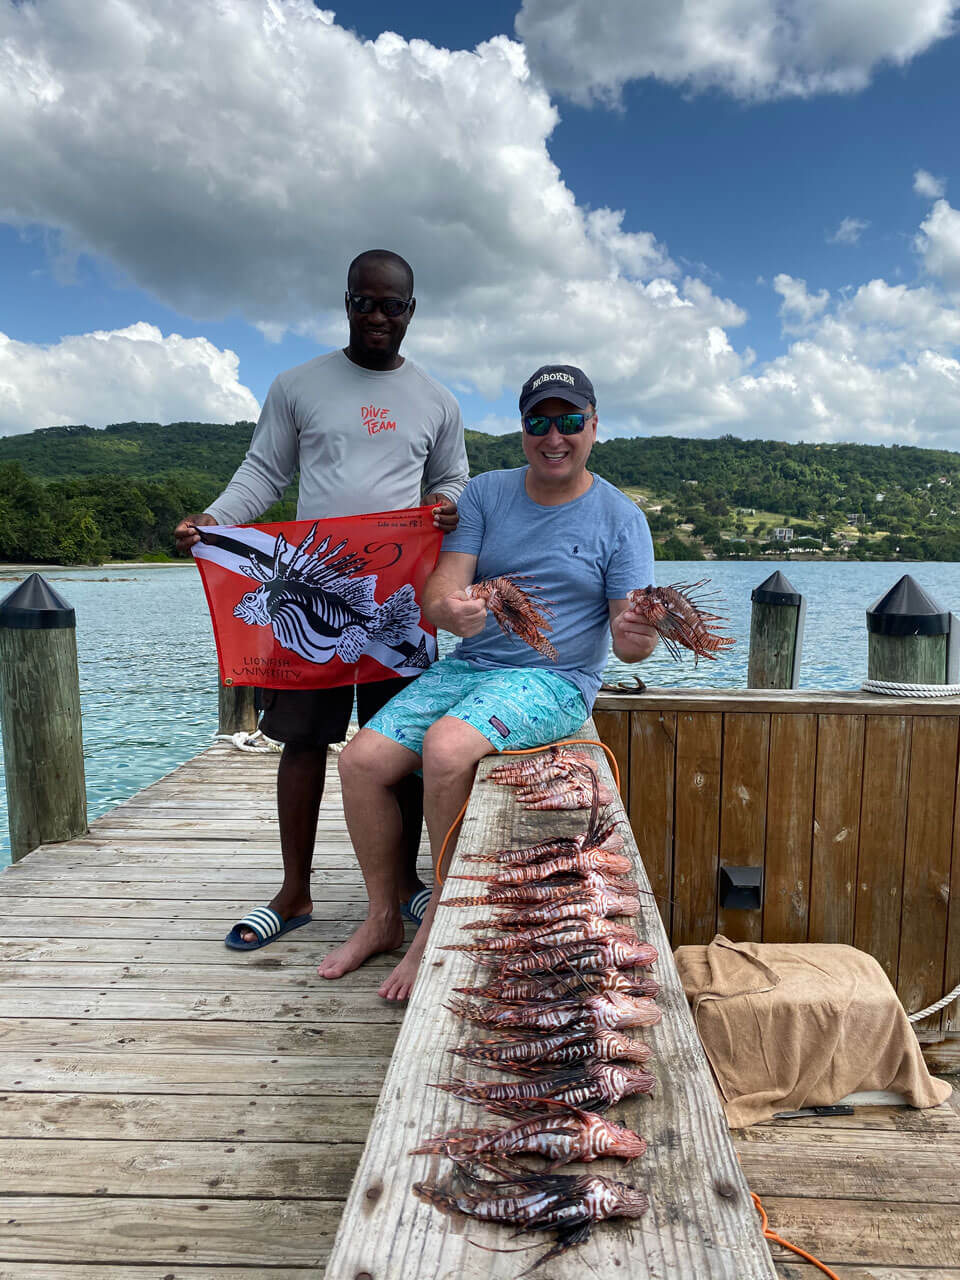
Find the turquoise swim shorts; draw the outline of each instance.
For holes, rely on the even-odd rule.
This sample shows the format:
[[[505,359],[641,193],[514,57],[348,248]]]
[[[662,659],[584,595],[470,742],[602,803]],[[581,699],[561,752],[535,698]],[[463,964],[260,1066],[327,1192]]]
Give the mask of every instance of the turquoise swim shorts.
[[[546,670],[516,668],[478,669],[460,659],[446,658],[439,660],[392,699],[368,721],[367,727],[421,755],[424,736],[432,724],[446,715],[468,723],[487,738],[496,750],[536,747],[567,737],[581,728],[588,715],[583,696],[575,686],[563,678]]]

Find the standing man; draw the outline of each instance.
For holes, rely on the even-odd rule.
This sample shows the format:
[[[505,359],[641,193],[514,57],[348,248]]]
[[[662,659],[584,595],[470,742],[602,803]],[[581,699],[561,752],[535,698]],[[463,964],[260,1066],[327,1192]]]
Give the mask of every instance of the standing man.
[[[184,517],[175,530],[177,550],[186,550],[199,540],[196,526],[251,523],[279,498],[300,468],[298,519],[318,519],[433,504],[435,525],[446,533],[457,527],[457,502],[469,476],[460,410],[452,394],[398,352],[415,309],[412,268],[401,256],[386,250],[368,250],[354,259],[348,270],[345,304],[349,327],[349,345],[280,374],[271,385],[246,457],[223,493],[205,512]],[[353,686],[320,690],[264,690],[263,733],[284,743],[277,780],[278,817],[283,861],[283,883],[268,907],[255,909],[231,930],[224,942],[233,949],[254,949],[309,921],[312,908],[310,876],[328,744],[344,739],[353,705]],[[398,910],[419,921],[427,894],[415,871],[422,819],[422,782],[405,778],[395,793],[403,816],[404,865],[398,881]],[[410,680],[394,679],[357,685],[358,722],[362,725]]]
[[[628,497],[586,468],[597,433],[596,396],[588,376],[572,365],[540,367],[523,386],[519,402],[527,467],[485,473],[471,480],[460,500],[460,524],[445,544],[423,594],[424,612],[435,623],[464,641],[376,714],[342,751],[340,765],[346,820],[369,893],[368,917],[347,941],[327,956],[317,970],[322,978],[334,980],[399,944],[404,930],[395,900],[402,858],[399,816],[392,790],[398,780],[422,768],[426,821],[435,863],[472,785],[478,760],[493,751],[536,747],[571,735],[589,716],[611,647],[621,662],[644,661],[657,645],[657,633],[628,606],[627,592],[653,583],[654,552],[645,517]],[[470,584],[508,574],[529,578],[553,607],[550,638],[558,653],[555,662],[499,629],[483,600],[469,595]],[[436,892],[409,950],[378,991],[385,999],[402,1000],[410,995],[436,909]]]

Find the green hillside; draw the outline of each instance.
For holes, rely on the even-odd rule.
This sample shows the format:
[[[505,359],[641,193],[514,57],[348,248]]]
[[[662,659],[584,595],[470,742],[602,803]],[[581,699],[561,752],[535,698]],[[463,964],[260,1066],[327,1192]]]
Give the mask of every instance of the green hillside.
[[[595,446],[591,468],[635,497],[645,507],[661,558],[732,557],[787,553],[885,559],[960,559],[960,454],[912,447],[742,441],[733,437],[705,440],[658,437],[609,440]],[[83,426],[61,427],[0,439],[0,560],[75,563],[171,555],[171,528],[182,513],[202,508],[220,492],[245,454],[254,424],[182,424],[123,423],[98,430]],[[468,430],[467,443],[472,474],[523,463],[519,433],[498,437]],[[292,518],[295,511],[295,484],[265,518]]]

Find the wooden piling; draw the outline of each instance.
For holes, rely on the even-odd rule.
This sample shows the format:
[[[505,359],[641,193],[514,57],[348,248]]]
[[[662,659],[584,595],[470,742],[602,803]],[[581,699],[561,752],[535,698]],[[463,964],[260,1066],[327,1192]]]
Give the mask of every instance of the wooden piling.
[[[890,683],[939,685],[947,683],[948,647],[950,616],[919,585],[910,575],[905,575],[867,610],[868,648],[868,679]]]
[[[35,572],[0,601],[0,729],[3,737],[8,816],[12,861],[16,861],[41,844],[70,840],[87,832],[87,819],[74,610]]]
[[[219,687],[218,712],[218,734],[251,733],[257,728],[258,714],[255,708],[255,689],[249,686],[225,685],[221,683]]]
[[[747,681],[747,687],[761,689],[796,688],[798,683],[805,604],[804,599],[778,570],[752,591],[751,626]]]

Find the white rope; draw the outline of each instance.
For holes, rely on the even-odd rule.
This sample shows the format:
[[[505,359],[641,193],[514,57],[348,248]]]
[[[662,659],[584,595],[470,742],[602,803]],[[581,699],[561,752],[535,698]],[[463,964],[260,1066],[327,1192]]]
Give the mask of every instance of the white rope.
[[[879,694],[895,696],[927,698],[934,697],[951,697],[960,696],[960,684],[944,684],[938,685],[891,682],[868,679],[861,684],[862,691]]]
[[[230,734],[216,734],[214,740],[226,741],[231,743],[239,750],[254,753],[282,752],[283,744],[267,737],[258,729],[251,733],[241,732]]]
[[[912,1023],[916,1022],[941,1010],[954,1001],[960,994],[960,982],[952,990],[939,1001],[915,1013],[908,1015],[908,1020]]]

